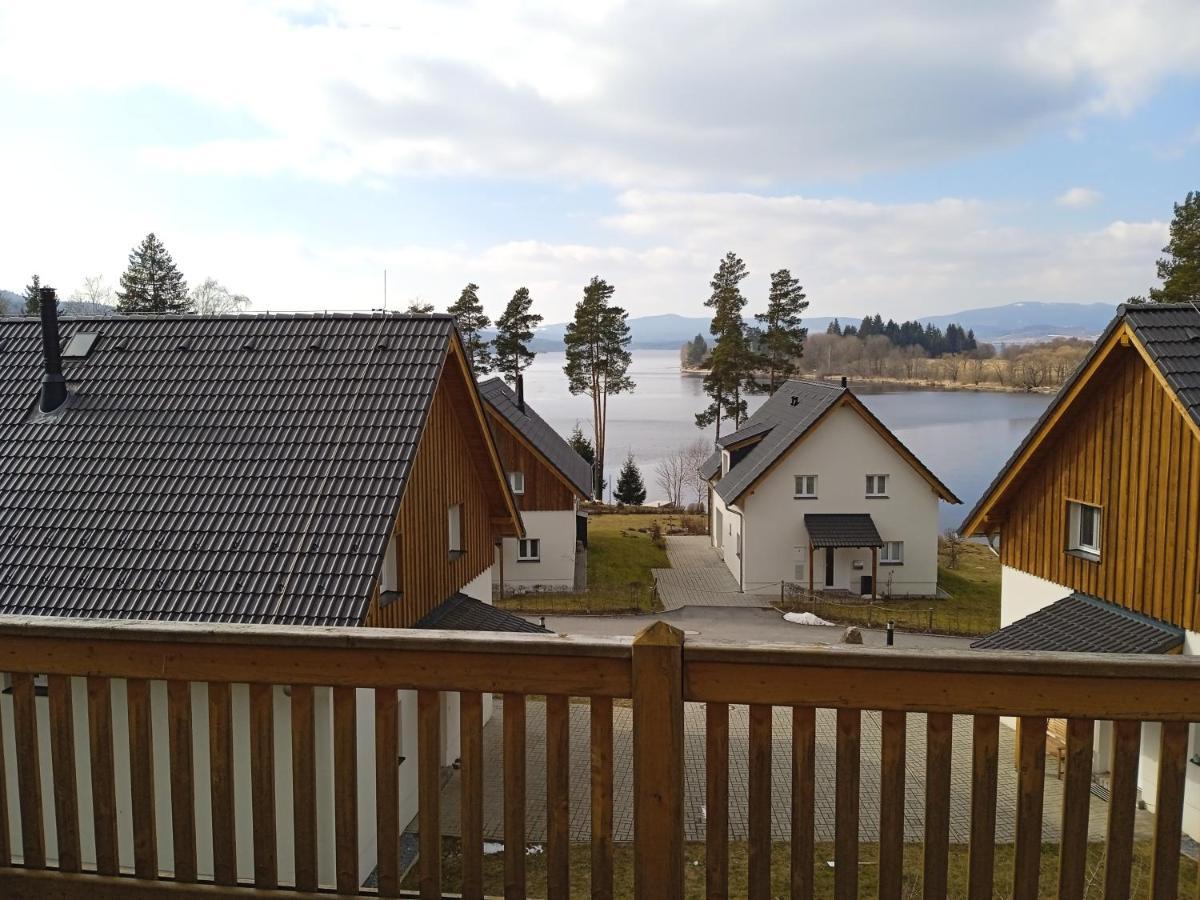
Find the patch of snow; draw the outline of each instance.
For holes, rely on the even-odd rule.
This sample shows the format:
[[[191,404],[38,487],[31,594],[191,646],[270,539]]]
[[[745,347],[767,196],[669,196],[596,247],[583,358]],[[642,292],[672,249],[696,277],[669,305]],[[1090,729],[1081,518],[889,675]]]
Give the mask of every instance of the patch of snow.
[[[483,855],[494,855],[502,853],[504,849],[504,844],[500,842],[485,841],[483,845]]]
[[[783,618],[787,621],[798,625],[817,626],[830,626],[834,624],[825,620],[809,612],[791,612],[784,614]]]

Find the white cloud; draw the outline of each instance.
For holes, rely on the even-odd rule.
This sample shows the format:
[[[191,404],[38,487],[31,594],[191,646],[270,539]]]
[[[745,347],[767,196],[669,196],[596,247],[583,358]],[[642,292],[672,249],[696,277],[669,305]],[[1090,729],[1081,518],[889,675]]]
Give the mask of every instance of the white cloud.
[[[1102,198],[1102,193],[1095,189],[1086,187],[1072,187],[1057,197],[1055,202],[1061,206],[1073,208],[1082,208],[1094,205]]]
[[[1130,110],[1168,76],[1200,70],[1200,5],[1188,0],[1014,2],[994,5],[932,0],[915,4],[784,2],[678,4],[633,2],[521,3],[512,0],[290,3],[217,1],[201,4],[117,0],[106,4],[46,2],[5,5],[0,12],[0,78],[32,92],[72,91],[119,92],[150,85],[244,116],[261,134],[203,135],[185,144],[154,148],[146,159],[186,171],[284,172],[334,181],[427,173],[595,180],[630,186],[760,185],[795,178],[839,177],[945,159],[1016,140],[1047,123],[1071,124],[1089,113]],[[52,65],[43,56],[48,41],[55,46]]]

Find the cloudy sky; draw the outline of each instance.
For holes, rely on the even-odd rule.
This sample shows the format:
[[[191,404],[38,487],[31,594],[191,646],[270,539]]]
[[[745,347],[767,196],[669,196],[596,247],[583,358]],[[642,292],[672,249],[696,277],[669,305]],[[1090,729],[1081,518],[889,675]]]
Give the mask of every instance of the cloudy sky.
[[[66,295],[91,273],[116,281],[131,247],[151,229],[161,235],[191,283],[211,274],[264,310],[367,309],[381,305],[384,268],[393,308],[419,296],[443,309],[467,280],[476,281],[493,315],[518,285],[528,285],[547,320],[565,320],[590,275],[607,277],[630,312],[701,314],[709,277],[724,250],[737,250],[752,272],[746,291],[759,304],[771,270],[789,266],[807,288],[813,315],[917,315],[1020,300],[1118,301],[1149,286],[1174,203],[1200,184],[1200,5],[1193,0],[948,2],[695,0],[691,2],[349,2],[0,2],[0,287],[19,291],[35,271]]]

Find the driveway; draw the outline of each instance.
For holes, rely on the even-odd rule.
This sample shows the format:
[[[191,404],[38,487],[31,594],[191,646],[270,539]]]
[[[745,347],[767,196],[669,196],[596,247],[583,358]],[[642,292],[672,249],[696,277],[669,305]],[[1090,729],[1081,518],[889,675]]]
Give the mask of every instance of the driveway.
[[[737,582],[705,535],[666,536],[666,549],[671,568],[652,570],[658,586],[659,597],[665,610],[673,610],[691,606],[759,608],[769,606],[770,597],[741,593]]]
[[[703,704],[688,703],[685,712],[685,833],[688,840],[703,840],[705,824],[705,710]],[[590,840],[589,706],[583,703],[571,704],[570,828],[572,841]],[[527,841],[540,842],[546,839],[545,759],[545,703],[527,702]],[[815,825],[817,841],[832,841],[835,813],[835,712],[822,709],[817,712]],[[614,708],[614,841],[632,841],[632,710],[626,706]],[[880,713],[863,711],[860,784],[860,841],[878,841],[880,758]],[[972,718],[958,715],[954,719],[950,814],[950,842],[966,844],[969,836]],[[729,814],[731,839],[747,837],[748,707],[730,706]],[[923,842],[925,791],[925,715],[908,715],[906,782],[905,841]],[[783,840],[790,838],[790,796],[791,710],[782,707],[774,709],[772,776],[773,838]],[[503,841],[502,770],[502,704],[497,696],[495,716],[485,727],[484,771],[497,777],[484,778],[484,838]],[[1002,725],[1000,732],[996,841],[1004,844],[1014,841],[1018,774],[1013,767],[1014,731]],[[1056,780],[1054,760],[1047,760],[1044,805],[1043,840],[1059,840],[1063,782]],[[442,793],[443,835],[459,835],[460,781],[457,771]],[[1089,838],[1103,841],[1108,804],[1092,796]],[[1138,810],[1136,825],[1138,838],[1151,836],[1153,816]]]

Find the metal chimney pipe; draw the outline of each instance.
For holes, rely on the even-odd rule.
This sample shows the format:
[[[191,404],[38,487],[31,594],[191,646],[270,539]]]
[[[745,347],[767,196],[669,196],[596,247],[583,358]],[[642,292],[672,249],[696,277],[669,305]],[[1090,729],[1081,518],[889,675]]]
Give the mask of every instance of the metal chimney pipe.
[[[516,384],[517,404],[519,409],[523,412],[525,411],[524,391],[523,380],[523,374],[518,373],[516,377]]]
[[[848,384],[847,377],[842,375],[841,380],[841,388],[847,388]]]
[[[44,369],[39,406],[42,413],[52,412],[64,404],[67,398],[67,387],[63,376],[59,340],[56,291],[52,288],[42,287],[39,291],[39,300],[44,362]]]

